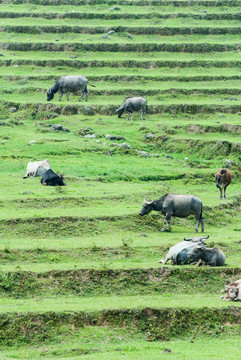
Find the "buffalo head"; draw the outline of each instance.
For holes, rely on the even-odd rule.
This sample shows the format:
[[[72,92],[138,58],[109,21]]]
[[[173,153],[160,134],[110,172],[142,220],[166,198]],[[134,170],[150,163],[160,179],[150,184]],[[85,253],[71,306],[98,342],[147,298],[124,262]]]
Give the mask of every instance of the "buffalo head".
[[[143,206],[139,214],[140,215],[142,216],[147,214],[151,212],[153,210],[152,203],[153,205],[153,201],[148,201],[145,199],[143,203]]]
[[[52,89],[48,89],[47,94],[47,101],[51,101],[54,97],[54,93],[50,90]]]
[[[124,111],[124,107],[122,106],[120,106],[116,111],[118,115],[118,118],[122,118],[121,117]]]
[[[59,176],[59,180],[58,185],[61,186],[65,186],[66,185],[63,180],[64,178],[62,174],[57,175]]]

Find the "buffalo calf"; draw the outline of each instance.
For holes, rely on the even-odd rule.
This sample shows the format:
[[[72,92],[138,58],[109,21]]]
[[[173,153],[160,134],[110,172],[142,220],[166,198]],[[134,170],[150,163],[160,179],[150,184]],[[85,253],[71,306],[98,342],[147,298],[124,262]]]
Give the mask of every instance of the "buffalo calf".
[[[147,108],[147,100],[143,97],[132,97],[134,98],[129,97],[125,99],[123,103],[116,111],[118,114],[118,118],[121,118],[122,115],[125,110],[128,114],[127,120],[129,120],[129,116],[131,113],[131,120],[133,120],[133,112],[141,110],[141,115],[140,120],[145,119],[145,116]]]
[[[226,198],[226,190],[227,186],[231,183],[232,177],[230,171],[225,168],[221,168],[215,175],[215,182],[217,187],[219,188],[220,192],[220,199],[224,198],[222,197]],[[224,192],[224,196],[223,194]]]

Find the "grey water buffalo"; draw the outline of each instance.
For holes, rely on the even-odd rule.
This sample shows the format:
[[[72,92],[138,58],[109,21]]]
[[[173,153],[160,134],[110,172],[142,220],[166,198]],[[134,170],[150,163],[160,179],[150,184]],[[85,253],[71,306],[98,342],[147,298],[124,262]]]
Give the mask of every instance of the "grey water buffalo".
[[[118,118],[122,118],[121,117],[124,111],[128,112],[128,115],[127,120],[129,120],[129,116],[131,113],[131,120],[133,120],[133,112],[141,110],[141,115],[140,120],[145,119],[146,112],[147,108],[147,100],[143,97],[128,97],[124,100],[123,104],[115,111],[118,113]]]
[[[50,169],[43,174],[41,181],[42,185],[49,186],[64,186],[65,184],[63,181],[63,176],[59,174],[56,173]]]
[[[205,237],[197,237],[190,239],[185,239],[181,242],[171,247],[168,252],[166,256],[165,260],[158,261],[166,264],[170,259],[173,265],[192,264],[196,264],[196,266],[200,266],[203,263],[210,266],[223,266],[225,262],[225,256],[221,249],[216,247],[214,248],[209,248],[205,245],[204,241],[210,237],[209,236]]]
[[[229,285],[225,285],[225,296],[220,297],[224,300],[231,301],[241,301],[241,279],[240,279],[235,281],[232,283],[227,284]]]
[[[139,214],[139,215],[143,216],[151,212],[152,210],[161,212],[165,217],[164,225],[161,231],[165,231],[167,223],[169,226],[169,232],[171,228],[171,216],[182,218],[185,218],[192,214],[195,216],[196,222],[196,232],[198,232],[200,222],[202,227],[202,233],[204,230],[204,223],[202,215],[202,204],[201,200],[197,197],[193,195],[184,195],[172,194],[168,193],[161,197],[160,199],[151,201],[144,200],[143,206]]]
[[[23,178],[33,177],[42,176],[49,168],[50,170],[50,164],[48,160],[46,159],[42,161],[37,161],[33,162],[30,160],[27,166],[26,174]]]
[[[58,92],[59,90],[60,94],[59,101],[61,101],[63,94],[66,94],[67,100],[68,102],[69,100],[69,96],[68,92],[72,92],[74,93],[78,91],[80,91],[81,95],[79,101],[81,101],[84,94],[85,92],[86,96],[86,102],[88,99],[88,92],[87,88],[88,80],[83,76],[79,75],[75,75],[73,76],[63,76],[58,79],[57,80],[54,86],[47,91],[47,101],[51,101],[54,97],[54,94]],[[94,85],[88,84],[94,87],[96,86]]]
[[[220,199],[224,198],[222,197],[226,198],[226,190],[227,186],[231,183],[232,177],[230,172],[226,168],[222,168],[214,175],[215,177],[215,182],[220,191]]]

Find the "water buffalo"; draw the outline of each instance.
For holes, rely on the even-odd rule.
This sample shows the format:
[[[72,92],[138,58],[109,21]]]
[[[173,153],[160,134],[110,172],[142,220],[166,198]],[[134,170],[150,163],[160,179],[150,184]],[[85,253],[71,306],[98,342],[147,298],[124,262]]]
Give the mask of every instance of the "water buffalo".
[[[81,94],[79,101],[80,100],[81,101],[84,94],[85,92],[86,96],[86,102],[88,99],[88,92],[87,88],[88,80],[84,76],[80,76],[77,75],[73,76],[63,76],[58,79],[57,80],[54,86],[47,91],[47,101],[51,101],[54,97],[54,94],[58,92],[59,90],[60,94],[59,101],[61,101],[61,99],[64,93],[66,94],[67,100],[68,101],[69,101],[69,97],[68,92],[72,92],[74,93],[80,90]],[[94,85],[88,84],[94,87],[96,86]]]
[[[43,174],[41,181],[42,185],[51,186],[63,186],[66,184],[63,181],[63,176],[59,174],[57,174],[53,171],[50,169]]]
[[[220,192],[220,199],[224,198],[222,197],[226,198],[226,190],[227,186],[231,183],[232,177],[230,172],[226,168],[222,168],[214,175],[215,177],[216,186],[219,188]],[[224,195],[223,197],[222,191],[224,191]]]
[[[206,265],[213,266],[223,266],[225,262],[225,256],[220,248],[208,248],[204,243],[205,240],[209,238],[209,236],[205,237],[197,237],[190,239],[185,239],[181,242],[171,247],[168,252],[164,261],[162,260],[158,261],[166,264],[170,259],[173,265],[191,264],[194,263],[199,267],[203,261]]]
[[[195,216],[196,222],[196,231],[197,233],[201,221],[202,231],[203,233],[204,229],[204,223],[202,215],[202,204],[201,200],[197,197],[193,195],[166,194],[157,200],[149,201],[144,200],[143,206],[139,214],[142,216],[147,214],[153,210],[159,211],[166,216],[164,223],[164,227],[160,231],[165,231],[167,223],[169,224],[169,232],[171,227],[171,216],[182,218],[185,218],[192,214]]]
[[[234,282],[227,285],[225,285],[225,296],[220,297],[224,300],[231,301],[241,301],[241,279],[239,279]]]
[[[136,97],[130,98],[132,97],[128,97],[124,100],[123,104],[115,111],[118,113],[118,118],[120,118],[125,110],[126,112],[127,110],[128,114],[127,120],[129,120],[129,116],[131,112],[131,120],[133,120],[133,111],[137,111],[141,110],[141,115],[140,119],[141,121],[143,117],[145,120],[145,116],[147,108],[147,100],[143,97]]]
[[[50,164],[48,160],[46,159],[44,159],[46,160],[33,162],[30,160],[27,166],[26,175],[22,178],[33,177],[42,176],[49,168],[50,170]]]

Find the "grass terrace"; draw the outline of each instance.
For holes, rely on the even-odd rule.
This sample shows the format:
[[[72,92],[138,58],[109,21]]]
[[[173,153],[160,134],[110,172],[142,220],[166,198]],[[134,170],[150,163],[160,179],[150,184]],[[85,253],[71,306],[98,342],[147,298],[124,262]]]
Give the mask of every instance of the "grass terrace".
[[[68,0],[8,0],[0,2],[0,215],[0,323],[1,359],[86,359],[148,359],[197,360],[222,359],[240,360],[241,302],[224,302],[220,297],[225,284],[241,278],[241,196],[240,181],[241,160],[240,1],[132,0],[102,1]],[[145,199],[157,199],[168,192],[195,195],[202,199],[206,241],[209,247],[220,247],[227,257],[223,267],[163,265],[157,261],[164,258],[170,247],[186,238],[194,237],[195,217],[172,218],[172,232],[161,232],[164,216],[154,212],[142,218],[138,214]],[[53,101],[47,102],[46,93],[59,76],[80,73],[88,78],[89,101],[79,102],[78,94],[70,94],[70,102],[56,94]],[[29,159],[33,161],[48,159],[54,172],[63,174],[67,187],[42,187],[39,177],[23,179]],[[139,113],[134,113],[134,121],[127,121],[125,112],[119,120],[115,111],[127,96],[145,96],[149,104],[145,120],[139,121]],[[221,167],[227,167],[232,174],[232,183],[227,189],[227,199],[220,200],[213,176]],[[69,131],[57,131],[52,127],[59,123]],[[117,139],[109,140],[107,134],[115,135]],[[103,38],[111,29],[115,32]]]

